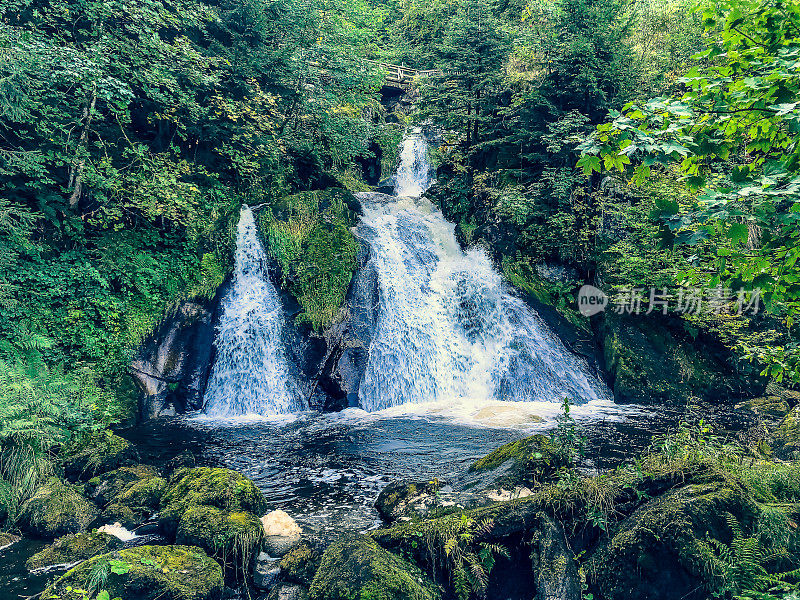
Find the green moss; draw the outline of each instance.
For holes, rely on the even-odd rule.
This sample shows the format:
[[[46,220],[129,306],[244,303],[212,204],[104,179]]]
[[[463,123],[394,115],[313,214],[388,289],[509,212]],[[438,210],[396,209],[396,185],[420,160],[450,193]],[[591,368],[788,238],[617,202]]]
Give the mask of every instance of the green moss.
[[[785,458],[796,457],[800,456],[800,405],[798,405],[784,418],[774,433],[773,445],[778,455]]]
[[[506,444],[472,464],[468,470],[475,472],[484,472],[494,470],[508,462],[513,461],[509,472],[503,478],[501,483],[509,485],[535,485],[552,478],[560,469],[569,465],[568,457],[555,446],[549,437],[539,434]]]
[[[112,598],[117,597],[140,600],[210,600],[218,598],[222,594],[223,584],[222,569],[215,561],[203,553],[200,549],[186,546],[142,546],[101,555],[88,560],[69,571],[45,590],[43,597],[64,592],[69,586],[87,589],[93,580],[104,579],[100,587],[107,590]],[[128,565],[128,573],[115,574],[106,567],[111,559]]]
[[[132,486],[157,477],[157,471],[153,468],[142,464],[128,467],[123,467],[92,478],[88,481],[85,487],[88,496],[92,498],[100,505],[105,505],[116,500],[124,492]]]
[[[432,600],[441,598],[441,593],[435,584],[416,566],[385,550],[368,538],[357,536],[350,536],[338,541],[327,549],[323,555],[319,568],[313,580],[309,593],[311,600]]]
[[[99,474],[107,472],[129,463],[135,462],[137,454],[132,445],[126,440],[108,431],[102,431],[83,438],[71,446],[67,447],[60,458],[66,475],[70,478],[89,479]]]
[[[724,483],[709,483],[688,485],[669,492],[646,503],[618,526],[615,532],[593,553],[588,570],[593,584],[610,600],[647,596],[648,590],[672,587],[676,597],[689,597],[700,584],[709,591],[713,590],[714,584],[710,559],[707,555],[707,539],[715,539],[723,543],[730,543],[731,533],[727,523],[727,514],[733,515],[746,529],[752,527],[758,515],[758,508],[742,487]]]
[[[321,555],[306,542],[302,542],[301,544],[286,554],[280,561],[280,567],[286,579],[306,586],[310,586],[321,561]]]
[[[0,532],[0,549],[4,548],[13,544],[17,542],[21,539],[20,536],[16,535],[6,532]]]
[[[60,538],[43,550],[30,557],[26,563],[26,567],[30,570],[60,564],[67,564],[85,560],[97,555],[109,552],[122,547],[122,542],[117,538],[105,533],[94,532],[71,534]]]
[[[549,282],[537,274],[531,267],[530,263],[519,261],[514,262],[509,260],[502,263],[503,273],[508,282],[526,294],[540,302],[554,307],[556,311],[575,327],[589,333],[593,333],[588,318],[583,316],[575,307],[575,286],[570,284]]]
[[[162,498],[162,507],[160,513],[161,523],[168,532],[176,531],[180,519],[189,508],[196,506],[211,506],[227,511],[246,511],[260,516],[266,509],[266,503],[260,491],[251,480],[232,470],[220,468],[199,467],[188,469],[179,469],[172,475],[167,489]]]
[[[0,527],[2,527],[13,513],[14,511],[14,491],[12,485],[6,481],[0,480]]]
[[[33,495],[22,507],[19,519],[19,523],[22,528],[35,535],[48,538],[53,538],[82,531],[97,517],[98,512],[94,505],[87,500],[72,486],[63,483],[56,478],[50,478],[45,484],[37,488]]]
[[[210,506],[194,506],[187,509],[180,519],[176,535],[176,543],[201,547],[209,554],[217,558],[225,565],[249,565],[251,557],[263,538],[264,530],[259,518],[250,513],[241,511],[229,512]]]
[[[288,197],[259,215],[259,226],[270,253],[281,265],[284,287],[296,297],[303,310],[297,317],[297,322],[309,324],[316,329],[323,329],[335,321],[344,302],[354,272],[357,266],[358,243],[350,229],[357,221],[353,209],[357,203],[349,191],[337,187],[323,191],[304,192]]]

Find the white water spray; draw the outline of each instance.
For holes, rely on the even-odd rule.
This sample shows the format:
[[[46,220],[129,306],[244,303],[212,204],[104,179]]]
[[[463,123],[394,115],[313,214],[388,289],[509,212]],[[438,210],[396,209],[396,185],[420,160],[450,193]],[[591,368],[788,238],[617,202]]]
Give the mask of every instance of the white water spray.
[[[358,232],[370,245],[379,281],[379,318],[370,347],[366,370],[359,389],[360,406],[370,412],[408,403],[451,402],[481,403],[492,400],[560,402],[566,396],[579,403],[609,399],[608,390],[593,375],[584,361],[570,352],[531,308],[511,293],[482,250],[461,251],[453,227],[428,200],[418,198],[431,183],[424,138],[417,135],[404,139],[398,172],[395,198],[367,193],[359,195],[365,211]]]
[[[222,302],[222,313],[216,337],[217,354],[205,396],[205,413],[213,417],[226,418],[251,414],[265,416],[290,413],[305,409],[304,401],[292,375],[292,370],[284,348],[285,328],[285,316],[276,290],[268,277],[265,252],[259,240],[253,214],[249,207],[243,205],[238,223],[234,278],[232,287]]]

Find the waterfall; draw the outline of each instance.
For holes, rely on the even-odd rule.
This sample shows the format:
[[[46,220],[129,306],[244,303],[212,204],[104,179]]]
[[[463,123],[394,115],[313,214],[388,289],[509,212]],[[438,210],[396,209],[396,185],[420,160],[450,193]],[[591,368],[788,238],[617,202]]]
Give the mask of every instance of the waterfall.
[[[420,197],[431,184],[430,167],[427,155],[428,145],[418,130],[411,135],[406,136],[401,144],[400,161],[395,177],[395,196]]]
[[[249,207],[243,205],[238,222],[234,277],[232,287],[223,300],[221,317],[215,341],[217,352],[205,395],[205,413],[210,416],[223,418],[250,414],[271,415],[290,413],[305,409],[304,402],[292,374],[292,370],[284,348],[285,317],[277,292],[268,277],[265,252],[259,240],[253,214]]]
[[[366,368],[359,390],[360,407],[371,412],[410,402],[509,400],[559,402],[566,396],[579,403],[610,398],[606,389],[592,374],[585,362],[569,351],[532,309],[511,292],[482,249],[461,250],[452,225],[430,201],[419,197],[431,183],[425,140],[418,134],[404,139],[396,181],[396,197],[367,193],[360,194],[364,213],[357,232],[371,247],[370,259],[378,272],[379,300],[377,324],[370,344]]]

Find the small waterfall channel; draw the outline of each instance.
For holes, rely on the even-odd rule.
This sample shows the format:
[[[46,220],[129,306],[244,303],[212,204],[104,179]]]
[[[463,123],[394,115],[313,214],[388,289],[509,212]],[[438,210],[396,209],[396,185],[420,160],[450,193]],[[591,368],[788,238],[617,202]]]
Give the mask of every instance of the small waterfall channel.
[[[558,402],[567,397],[577,403],[611,399],[608,390],[592,373],[583,360],[569,351],[533,310],[511,292],[482,249],[461,250],[452,225],[430,201],[420,197],[431,183],[431,171],[427,156],[427,144],[421,135],[413,134],[404,140],[396,180],[395,196],[370,193],[359,194],[364,211],[357,233],[370,245],[372,262],[378,274],[379,300],[377,323],[369,350],[367,365],[359,390],[359,403],[364,410],[376,411],[407,403],[456,402],[479,404],[488,400]]]
[[[253,213],[249,207],[243,205],[238,225],[234,276],[232,286],[222,303],[222,312],[216,338],[217,353],[206,391],[204,412],[210,417],[225,418],[247,415],[269,416],[296,412],[307,408],[295,381],[285,347],[285,332],[286,318],[277,291],[268,277],[266,256],[258,235]]]

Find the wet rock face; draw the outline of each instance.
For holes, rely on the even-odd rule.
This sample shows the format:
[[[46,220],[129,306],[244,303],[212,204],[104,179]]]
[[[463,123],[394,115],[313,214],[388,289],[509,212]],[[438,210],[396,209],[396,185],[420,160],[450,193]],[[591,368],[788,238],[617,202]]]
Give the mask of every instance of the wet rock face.
[[[93,522],[98,515],[97,509],[72,486],[66,484],[55,478],[51,478],[44,484],[37,488],[32,497],[22,506],[19,522],[20,527],[25,531],[35,536],[45,538],[54,538],[83,531]]]
[[[175,313],[166,318],[145,341],[130,366],[130,372],[141,391],[140,414],[143,419],[172,415],[202,408],[202,401],[213,360],[214,327],[217,316],[219,301],[227,286],[222,286],[215,299],[205,302],[187,301],[180,304]]]

